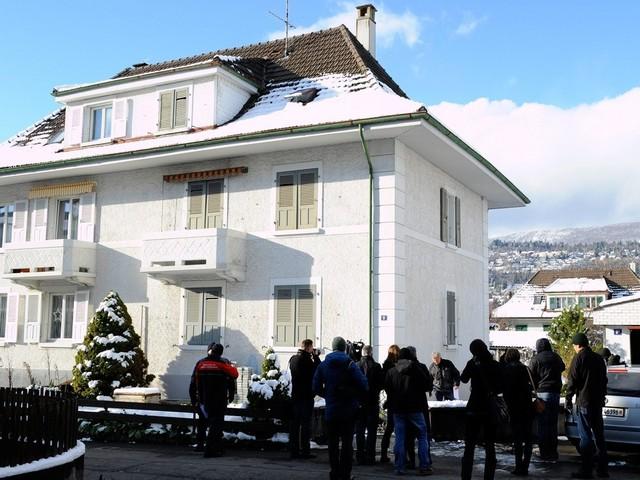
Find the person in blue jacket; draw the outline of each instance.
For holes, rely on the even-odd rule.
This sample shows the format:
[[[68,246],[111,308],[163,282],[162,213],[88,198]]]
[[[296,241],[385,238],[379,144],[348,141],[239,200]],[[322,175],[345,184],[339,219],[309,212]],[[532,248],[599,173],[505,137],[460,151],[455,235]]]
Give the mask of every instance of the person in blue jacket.
[[[360,401],[364,399],[369,387],[366,378],[356,364],[346,353],[346,341],[341,337],[335,337],[332,342],[332,353],[328,354],[323,362],[318,367],[313,378],[313,390],[315,394],[324,398],[326,403],[325,412],[325,418],[327,427],[329,454],[331,471],[330,480],[351,480],[353,447],[352,446],[355,422]]]

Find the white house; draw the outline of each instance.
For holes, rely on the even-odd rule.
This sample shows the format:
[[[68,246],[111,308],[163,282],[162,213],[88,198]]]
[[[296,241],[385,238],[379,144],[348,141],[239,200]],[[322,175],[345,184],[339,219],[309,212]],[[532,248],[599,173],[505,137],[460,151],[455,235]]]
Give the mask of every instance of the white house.
[[[592,313],[594,324],[604,327],[604,342],[606,347],[610,349],[613,355],[619,355],[622,361],[628,364],[640,365],[640,292],[632,295],[613,299],[602,302]]]
[[[552,270],[540,270],[504,304],[494,309],[491,315],[493,324],[501,326],[490,331],[490,340],[492,347],[496,349],[512,347],[523,348],[534,348],[537,339],[547,337],[547,331],[553,319],[559,315],[565,308],[578,304],[589,317],[597,306],[614,299],[623,298],[640,289],[640,280],[636,274],[634,264],[627,267],[595,268]]]
[[[336,335],[372,343],[381,358],[390,344],[414,344],[425,359],[436,348],[459,365],[468,358],[467,344],[476,337],[488,337],[488,210],[524,206],[529,200],[493,166],[404,93],[375,58],[375,7],[358,6],[358,39],[343,26],[289,38],[287,56],[283,39],[153,64],[136,64],[108,80],[55,88],[53,93],[62,108],[0,146],[0,357],[5,367],[11,364],[15,383],[25,383],[25,363],[40,382],[67,378],[93,310],[109,290],[117,290],[127,304],[158,384],[170,398],[185,398],[190,370],[212,340],[227,344],[226,354],[240,365],[258,367],[266,346],[273,346],[284,361],[304,337],[325,348]]]

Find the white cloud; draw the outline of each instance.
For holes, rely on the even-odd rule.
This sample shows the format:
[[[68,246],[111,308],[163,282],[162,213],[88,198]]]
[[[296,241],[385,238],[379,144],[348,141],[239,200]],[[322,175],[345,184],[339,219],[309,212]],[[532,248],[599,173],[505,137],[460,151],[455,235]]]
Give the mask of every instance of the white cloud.
[[[430,108],[431,112],[482,154],[530,197],[532,204],[522,209],[492,213],[491,234],[547,227],[594,225],[640,220],[640,196],[638,192],[640,137],[638,130],[637,113],[640,109],[640,86],[616,97],[565,109],[550,105],[531,103],[517,105],[509,100],[492,101],[481,98],[466,104],[441,103]]]
[[[487,16],[479,17],[479,18],[472,15],[473,14],[465,13],[463,21],[459,25],[454,32],[456,35],[463,36],[467,36],[474,32],[480,24],[487,20]]]
[[[380,5],[376,14],[377,45],[387,48],[392,46],[397,40],[411,47],[421,42],[421,21],[415,14],[408,10],[403,13],[393,12],[384,5]],[[334,15],[318,19],[312,25],[306,26],[297,25],[293,20],[294,14],[290,11],[290,20],[297,28],[290,30],[290,35],[297,35],[334,27],[344,24],[355,34],[356,7],[361,2],[339,2],[340,11]],[[283,29],[269,34],[270,40],[284,37],[285,33]]]

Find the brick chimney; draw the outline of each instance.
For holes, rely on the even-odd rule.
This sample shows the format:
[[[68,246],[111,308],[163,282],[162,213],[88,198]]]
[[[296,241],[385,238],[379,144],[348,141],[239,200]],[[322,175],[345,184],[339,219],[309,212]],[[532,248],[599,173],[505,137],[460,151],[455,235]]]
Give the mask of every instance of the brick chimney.
[[[375,59],[376,53],[376,31],[375,12],[378,10],[371,4],[367,4],[356,7],[357,16],[356,17],[356,36],[359,41],[371,54]]]

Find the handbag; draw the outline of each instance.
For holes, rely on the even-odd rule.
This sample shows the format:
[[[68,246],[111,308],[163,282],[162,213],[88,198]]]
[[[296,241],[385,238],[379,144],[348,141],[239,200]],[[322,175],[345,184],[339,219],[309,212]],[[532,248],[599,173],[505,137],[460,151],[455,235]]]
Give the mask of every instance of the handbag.
[[[532,375],[530,368],[526,366],[529,378],[535,394],[535,398],[532,403],[532,408],[535,414],[540,414],[545,410],[546,406],[545,401],[538,397],[537,390]]]
[[[510,417],[508,407],[503,397],[495,394],[491,392],[489,395],[489,401],[490,417],[494,424],[496,425],[509,423]]]

